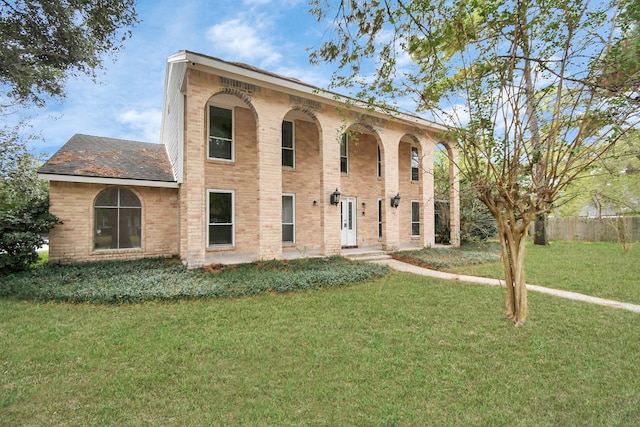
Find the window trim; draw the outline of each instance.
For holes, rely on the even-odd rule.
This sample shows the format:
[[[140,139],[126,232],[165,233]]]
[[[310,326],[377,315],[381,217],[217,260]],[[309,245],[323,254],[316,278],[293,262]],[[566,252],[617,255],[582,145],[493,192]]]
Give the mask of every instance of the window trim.
[[[381,154],[380,145],[378,142],[377,147],[377,178],[381,178],[382,176],[382,161]]]
[[[217,189],[207,189],[206,212],[206,248],[214,248],[235,247],[235,198],[235,190]],[[210,194],[231,194],[231,223],[210,223]],[[231,243],[217,244],[210,244],[210,225],[231,225],[232,229],[231,238]]]
[[[142,210],[143,208],[141,199],[139,195],[131,189],[123,186],[110,186],[98,192],[94,199],[92,212],[93,216],[92,235],[93,233],[93,251],[119,251],[142,250],[143,246],[143,230],[144,232]],[[96,248],[96,243],[97,225],[98,218],[96,213],[96,209],[116,209],[116,218],[117,234],[116,243],[117,247],[113,248]],[[121,209],[138,209],[139,215],[140,226],[139,245],[130,247],[122,248],[120,246],[120,213]],[[96,205],[97,199],[106,191],[111,190],[109,189],[116,188],[118,192],[117,206]],[[123,189],[128,191],[136,197],[140,206],[121,206],[121,191]]]
[[[342,142],[340,145],[340,170],[341,174],[349,175],[349,152],[348,145],[349,139],[347,134],[343,132],[342,137]],[[342,171],[342,161],[343,157],[345,159],[346,167],[346,171]],[[342,151],[342,147],[344,147],[345,154],[343,156]]]
[[[420,237],[420,224],[421,226],[420,217],[420,201],[418,200],[411,200],[411,237]],[[418,213],[418,220],[417,222],[413,220],[414,206],[415,205],[417,205]],[[414,224],[418,224],[419,232],[418,234],[414,234]]]
[[[420,162],[419,151],[418,147],[412,145],[411,148],[411,182],[419,182],[419,176]],[[414,161],[414,151],[415,153],[417,163],[417,167],[413,165]],[[416,178],[414,180],[414,169]]]
[[[282,244],[291,245],[296,243],[296,198],[294,193],[283,193],[281,197],[291,197],[292,201],[292,214],[293,222],[285,224],[283,216],[282,222],[282,226],[287,225],[293,225],[293,241],[288,241],[282,240]]]
[[[282,164],[282,167],[286,169],[296,169],[296,155],[295,145],[296,147],[295,140],[295,122],[292,120],[283,120],[282,122],[283,126],[285,122],[291,123],[291,148],[284,146],[284,132],[282,132],[281,137],[281,145],[282,151],[289,150],[293,153],[292,160],[293,158],[293,165],[288,165]]]
[[[206,145],[207,156],[207,160],[211,160],[231,163],[235,162],[235,121],[236,123],[235,115],[235,108],[227,106],[220,104],[209,102],[207,105],[207,116],[206,118],[207,122]],[[231,158],[229,159],[222,158],[216,157],[212,157],[210,152],[211,124],[211,120],[210,116],[211,112],[211,107],[223,109],[231,111],[231,137],[230,141],[231,145]]]

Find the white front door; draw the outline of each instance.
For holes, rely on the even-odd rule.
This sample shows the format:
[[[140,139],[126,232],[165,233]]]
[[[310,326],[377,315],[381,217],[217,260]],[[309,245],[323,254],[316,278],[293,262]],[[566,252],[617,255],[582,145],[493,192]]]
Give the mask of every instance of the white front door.
[[[356,198],[348,197],[343,197],[341,201],[341,243],[343,247],[350,247],[357,246],[356,225]]]

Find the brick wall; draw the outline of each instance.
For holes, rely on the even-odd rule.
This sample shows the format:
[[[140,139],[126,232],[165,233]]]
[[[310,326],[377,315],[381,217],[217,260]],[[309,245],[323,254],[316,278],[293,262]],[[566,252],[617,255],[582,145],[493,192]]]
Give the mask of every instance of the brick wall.
[[[348,140],[348,149],[349,169],[348,174],[342,174],[340,191],[343,197],[356,197],[356,208],[357,242],[359,246],[370,246],[378,243],[378,219],[377,208],[378,199],[383,197],[383,186],[382,179],[377,177],[377,153],[378,141],[374,135],[359,133],[354,133],[353,137]],[[335,167],[341,167],[338,162]]]
[[[235,197],[235,248],[208,248],[207,253],[235,251],[239,253],[243,253],[255,251],[255,244],[258,240],[257,221],[257,206],[258,198],[256,174],[257,166],[257,148],[256,123],[252,111],[246,108],[234,107],[235,149],[235,162],[229,162],[214,160],[205,160],[205,189],[233,190]]]
[[[124,187],[134,192],[140,200],[142,207],[141,215],[142,231],[141,248],[113,250],[94,250],[94,200],[99,193],[110,186],[106,185],[62,182],[52,181],[50,187],[50,211],[64,222],[56,226],[49,234],[50,242],[49,263],[64,263],[113,259],[129,259],[150,257],[173,256],[178,254],[178,234],[176,226],[178,222],[178,201],[176,189],[128,186]]]
[[[318,128],[316,123],[300,120],[294,120],[295,142],[295,169],[282,168],[282,192],[295,194],[295,212],[296,228],[295,244],[286,246],[302,249],[318,249],[322,246],[320,229],[322,209],[320,205],[322,188],[320,184],[321,176],[320,153]]]
[[[401,140],[398,149],[399,192],[402,198],[398,210],[400,225],[400,242],[405,243],[419,241],[419,238],[412,238],[411,231],[412,210],[411,201],[416,200],[420,201],[420,233],[425,233],[424,203],[421,196],[422,190],[422,185],[424,181],[423,170],[420,168],[419,181],[412,183],[411,176],[411,150],[412,144]],[[419,148],[419,158],[422,154]]]

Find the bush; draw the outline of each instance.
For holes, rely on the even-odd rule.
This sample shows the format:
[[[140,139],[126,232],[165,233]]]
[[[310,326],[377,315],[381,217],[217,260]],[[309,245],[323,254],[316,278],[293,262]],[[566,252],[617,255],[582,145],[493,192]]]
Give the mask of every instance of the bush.
[[[49,213],[49,191],[48,184],[37,177],[37,168],[40,163],[38,159],[26,152],[26,148],[18,146],[14,156],[0,156],[0,275],[18,271],[25,270],[38,261],[37,249],[45,243],[41,235],[49,232],[60,221],[53,215]]]
[[[499,249],[499,243],[483,243],[467,244],[460,248],[427,248],[418,250],[398,252],[392,254],[393,258],[421,266],[438,270],[445,270],[454,267],[481,264],[500,260]]]
[[[261,294],[267,292],[286,292],[337,286],[345,286],[382,277],[390,271],[388,267],[376,264],[361,262],[351,262],[339,257],[275,261],[221,267],[216,269],[187,270],[178,260],[152,259],[132,261],[109,261],[69,265],[38,266],[30,270],[8,275],[0,284],[0,297],[45,301],[109,303],[141,302],[152,300],[173,300],[180,299],[232,297]]]
[[[14,207],[4,212],[0,212],[0,275],[27,269],[39,260],[37,249],[46,243],[41,234],[49,232],[59,220],[48,211],[49,205],[48,197],[32,199],[22,206]]]

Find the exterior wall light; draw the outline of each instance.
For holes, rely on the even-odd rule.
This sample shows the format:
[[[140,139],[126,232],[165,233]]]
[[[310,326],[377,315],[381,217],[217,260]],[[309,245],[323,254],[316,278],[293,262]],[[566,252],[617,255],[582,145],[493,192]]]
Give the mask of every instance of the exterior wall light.
[[[391,200],[391,207],[398,209],[396,208],[398,208],[401,197],[398,192],[398,194],[395,195],[397,196],[392,197]]]
[[[341,194],[337,188],[336,189],[330,196],[330,203],[333,205],[338,205],[340,202],[340,198]]]

